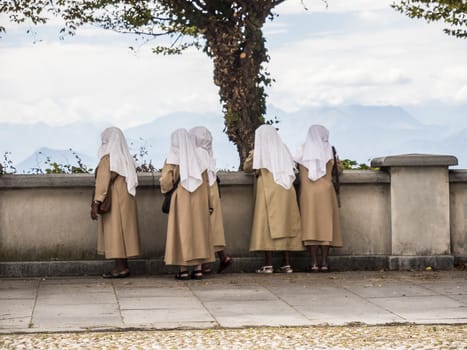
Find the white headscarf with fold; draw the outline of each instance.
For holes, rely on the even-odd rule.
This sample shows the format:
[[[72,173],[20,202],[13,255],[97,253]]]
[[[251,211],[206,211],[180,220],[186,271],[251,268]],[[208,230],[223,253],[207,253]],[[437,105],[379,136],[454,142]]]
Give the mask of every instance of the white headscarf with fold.
[[[101,144],[98,150],[99,161],[104,155],[109,155],[110,159],[110,170],[117,173],[125,178],[128,193],[135,197],[135,195],[138,182],[136,171],[135,161],[129,151],[128,144],[122,131],[116,127],[108,127],[101,134]]]
[[[295,179],[293,158],[288,148],[282,141],[276,129],[270,125],[263,125],[255,130],[255,140],[253,160],[253,169],[259,169],[264,168],[269,170],[272,173],[274,181],[286,189],[290,189]]]
[[[332,146],[329,142],[329,132],[323,125],[312,125],[309,129],[305,143],[298,149],[295,159],[297,163],[301,164],[308,169],[308,178],[314,181],[326,175],[326,165],[329,160],[333,158]]]
[[[171,145],[166,162],[169,164],[174,164],[179,165],[180,173],[180,183],[188,192],[193,192],[203,183],[202,173],[207,169],[208,165],[207,161],[208,157],[207,151],[200,148],[197,148],[192,138],[186,129],[176,129],[171,136]]]
[[[216,161],[213,156],[212,145],[212,134],[207,128],[202,126],[192,128],[189,132],[191,136],[192,136],[196,146],[201,148],[207,152],[208,159],[204,160],[208,163],[207,173],[208,171],[209,185],[211,186],[215,183],[217,178],[216,175]]]

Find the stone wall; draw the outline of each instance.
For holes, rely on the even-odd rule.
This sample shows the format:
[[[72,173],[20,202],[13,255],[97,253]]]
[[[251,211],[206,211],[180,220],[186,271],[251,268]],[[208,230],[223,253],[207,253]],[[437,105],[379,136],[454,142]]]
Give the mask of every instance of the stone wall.
[[[456,260],[465,261],[467,250],[466,220],[467,206],[467,171],[461,170],[449,171],[448,166],[458,163],[454,156],[402,155],[375,159],[371,163],[382,169],[377,171],[346,171],[341,177],[341,223],[345,247],[331,250],[331,263],[340,269],[377,268],[401,269],[410,268],[422,268],[427,265],[448,268],[453,266]],[[0,265],[31,261],[36,262],[95,261],[101,258],[96,255],[96,222],[90,220],[89,210],[94,181],[93,175],[0,175]],[[248,263],[260,261],[262,255],[250,253],[248,249],[253,209],[253,176],[240,172],[219,173],[221,180],[221,196],[227,244],[226,251],[240,262],[241,269],[248,270]],[[158,269],[163,267],[162,259],[164,252],[167,215],[161,212],[162,197],[157,174],[140,174],[137,200],[143,255],[140,260],[147,264],[155,261]],[[300,265],[307,265],[307,253],[298,253],[296,259]]]

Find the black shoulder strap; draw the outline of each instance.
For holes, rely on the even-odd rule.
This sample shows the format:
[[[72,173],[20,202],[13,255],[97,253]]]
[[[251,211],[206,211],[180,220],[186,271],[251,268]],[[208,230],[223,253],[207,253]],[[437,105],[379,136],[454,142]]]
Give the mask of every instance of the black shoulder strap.
[[[217,174],[216,176],[216,180],[218,189],[218,194],[220,199],[221,197],[220,185],[221,181],[220,178]]]
[[[177,188],[180,181],[180,175],[173,185],[173,188],[171,190],[172,192],[175,191],[176,187]]]
[[[339,172],[337,162],[337,154],[336,150],[334,146],[332,146],[333,158],[334,162],[332,170],[332,173],[333,183],[336,194],[338,205],[339,208],[341,206],[340,201],[340,189]]]

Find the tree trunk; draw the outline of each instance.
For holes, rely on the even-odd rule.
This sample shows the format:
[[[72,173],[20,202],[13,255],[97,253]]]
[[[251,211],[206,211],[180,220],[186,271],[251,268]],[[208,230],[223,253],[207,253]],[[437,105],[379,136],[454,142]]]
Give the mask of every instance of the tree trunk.
[[[214,83],[218,86],[225,116],[225,131],[231,141],[236,145],[240,159],[239,169],[243,170],[243,164],[254,145],[254,134],[257,127],[264,123],[264,117],[266,110],[266,101],[265,86],[269,85],[269,80],[263,72],[262,64],[268,61],[262,29],[264,22],[269,11],[270,10],[262,8],[264,15],[255,13],[251,16],[253,9],[247,9],[243,10],[249,13],[249,18],[238,12],[230,21],[215,21],[209,24],[207,30],[204,35],[207,40],[206,45],[209,55],[213,57],[214,69]],[[239,17],[243,18],[241,23]]]

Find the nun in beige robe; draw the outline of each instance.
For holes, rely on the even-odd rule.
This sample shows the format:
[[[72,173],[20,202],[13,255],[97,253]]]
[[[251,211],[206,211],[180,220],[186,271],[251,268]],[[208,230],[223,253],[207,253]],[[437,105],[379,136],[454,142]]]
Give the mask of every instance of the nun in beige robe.
[[[308,247],[311,257],[311,272],[329,272],[328,257],[329,247],[342,247],[343,243],[340,227],[339,213],[336,195],[332,181],[332,170],[334,162],[332,147],[329,141],[329,132],[323,125],[312,125],[309,129],[305,143],[299,149],[295,158],[299,166],[299,173],[300,185],[299,198],[304,246]],[[318,253],[321,249],[321,261],[318,263]]]
[[[276,271],[289,273],[293,271],[290,265],[289,256],[289,251],[300,251],[305,250],[302,243],[300,218],[296,194],[293,184],[295,179],[293,158],[274,127],[270,125],[262,125],[256,130],[254,150],[245,161],[244,171],[256,171],[256,187],[255,204],[250,244],[250,251],[265,251],[265,265],[255,271],[259,273],[273,273],[272,258],[272,252],[280,250],[283,254],[282,266]]]
[[[164,261],[168,265],[179,265],[179,271],[174,278],[181,280],[185,280],[190,278],[199,279],[203,278],[201,264],[215,261],[213,245],[211,241],[210,207],[209,198],[209,185],[208,181],[206,157],[202,150],[195,146],[187,130],[183,129],[177,129],[172,134],[170,151],[162,170],[160,181],[162,194],[170,191],[179,180],[178,185],[172,195],[168,220],[166,245]],[[188,266],[195,266],[190,276]]]
[[[212,134],[206,127],[198,126],[189,130],[190,135],[191,135],[196,146],[201,148],[206,151],[208,167],[207,171],[209,186],[209,194],[211,209],[210,221],[212,234],[211,239],[215,253],[219,258],[220,262],[217,272],[220,273],[222,272],[233,263],[233,259],[224,252],[226,243],[225,242],[225,236],[222,209],[220,195],[217,179],[216,161],[213,155],[212,144]],[[210,264],[203,264],[203,271],[204,274],[212,272]]]
[[[129,151],[127,143],[121,130],[115,127],[104,129],[101,135],[102,142],[97,153],[100,160],[96,170],[95,185],[95,192],[91,209],[91,218],[98,221],[97,253],[104,255],[106,259],[115,259],[115,266],[113,270],[103,274],[103,278],[120,278],[129,277],[128,258],[139,256],[141,253],[136,201],[135,196],[138,183],[134,160]],[[111,180],[111,208],[110,212],[98,215],[96,209],[106,196]]]

